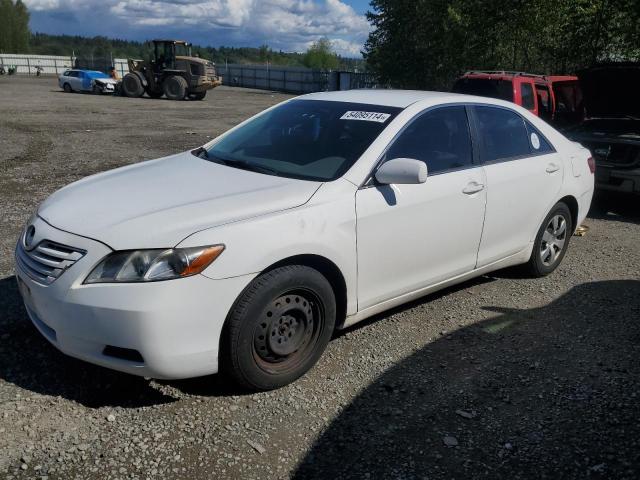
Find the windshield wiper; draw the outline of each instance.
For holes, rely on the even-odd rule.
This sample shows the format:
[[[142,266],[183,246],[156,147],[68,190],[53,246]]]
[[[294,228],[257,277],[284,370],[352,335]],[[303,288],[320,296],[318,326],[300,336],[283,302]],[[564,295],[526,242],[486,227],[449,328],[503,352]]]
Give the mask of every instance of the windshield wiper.
[[[210,156],[208,151],[204,147],[200,147],[190,152],[194,155],[202,159],[206,159],[212,162],[245,170],[268,174],[277,176],[281,176],[279,172],[271,168],[259,165],[243,160],[229,160],[218,157]]]
[[[200,158],[207,159],[209,158],[208,151],[202,146],[192,151],[191,153],[196,156]]]
[[[230,160],[218,159],[226,165],[250,171],[278,176],[280,175],[279,172],[271,168],[255,164],[247,161],[241,160]]]

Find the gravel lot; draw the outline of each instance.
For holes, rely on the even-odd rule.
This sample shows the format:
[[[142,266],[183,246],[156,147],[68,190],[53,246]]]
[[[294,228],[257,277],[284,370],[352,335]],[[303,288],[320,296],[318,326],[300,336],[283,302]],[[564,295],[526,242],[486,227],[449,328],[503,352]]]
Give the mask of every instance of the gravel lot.
[[[287,97],[281,94],[220,87],[199,103],[62,94],[52,78],[0,77],[0,478],[108,478],[112,479],[181,478],[640,478],[640,205],[630,200],[601,200],[590,213],[588,235],[574,238],[563,264],[550,278],[531,280],[510,271],[483,277],[397,309],[336,335],[318,366],[296,384],[270,393],[248,394],[233,389],[219,376],[175,382],[160,382],[114,372],[65,357],[46,342],[28,321],[13,276],[13,247],[21,229],[39,202],[59,187],[92,173],[194,147],[252,114]]]

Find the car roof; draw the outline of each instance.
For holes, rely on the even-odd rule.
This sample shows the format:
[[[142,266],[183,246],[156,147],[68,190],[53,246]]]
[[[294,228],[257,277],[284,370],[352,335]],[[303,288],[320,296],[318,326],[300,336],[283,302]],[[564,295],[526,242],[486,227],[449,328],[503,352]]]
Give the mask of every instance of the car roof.
[[[412,104],[420,101],[429,100],[435,104],[456,101],[468,101],[472,98],[482,101],[487,100],[481,97],[473,97],[466,95],[445,92],[410,90],[378,89],[358,89],[353,90],[312,93],[298,97],[300,99],[359,103],[394,107],[405,108]]]

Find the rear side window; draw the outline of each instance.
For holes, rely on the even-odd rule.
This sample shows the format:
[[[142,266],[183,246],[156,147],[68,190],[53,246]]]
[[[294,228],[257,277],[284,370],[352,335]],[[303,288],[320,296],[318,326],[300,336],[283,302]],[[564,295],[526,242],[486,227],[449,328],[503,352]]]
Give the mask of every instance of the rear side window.
[[[529,138],[531,153],[536,154],[542,154],[551,153],[555,151],[554,149],[544,136],[530,123],[527,121],[525,121]]]
[[[385,160],[396,158],[411,158],[420,160],[426,163],[429,174],[433,174],[472,166],[472,149],[467,116],[464,105],[440,108],[424,113],[412,122],[408,126],[393,143],[385,155]]]
[[[532,84],[528,83],[521,83],[521,89],[522,107],[529,110],[533,110],[535,106],[533,88]]]
[[[489,162],[501,161],[524,156],[530,156],[531,152],[529,135],[523,118],[518,114],[507,109],[487,106],[476,106],[475,109],[480,137],[484,147],[484,161]]]

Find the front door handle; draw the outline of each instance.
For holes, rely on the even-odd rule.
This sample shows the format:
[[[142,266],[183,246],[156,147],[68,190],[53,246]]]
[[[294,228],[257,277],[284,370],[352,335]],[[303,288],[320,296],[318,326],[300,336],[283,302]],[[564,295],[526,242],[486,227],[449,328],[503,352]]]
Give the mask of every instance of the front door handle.
[[[546,169],[547,174],[548,173],[553,173],[559,170],[560,168],[560,166],[554,163],[549,163]]]
[[[474,181],[471,181],[462,191],[463,193],[469,195],[482,191],[484,188],[484,184],[479,183]]]

